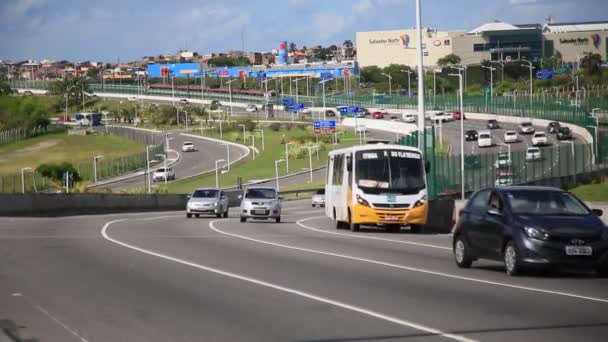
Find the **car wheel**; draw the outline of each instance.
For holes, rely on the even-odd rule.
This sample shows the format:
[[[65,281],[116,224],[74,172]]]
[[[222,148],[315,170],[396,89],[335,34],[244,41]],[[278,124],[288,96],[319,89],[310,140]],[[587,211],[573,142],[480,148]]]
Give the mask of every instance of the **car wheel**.
[[[186,215],[187,218],[191,218],[192,216],[193,215],[189,213],[187,214]]]
[[[281,217],[280,216],[276,218],[275,221],[276,223],[280,223],[281,221]]]
[[[510,276],[516,276],[522,274],[522,268],[520,264],[518,251],[513,241],[509,241],[505,247],[503,255],[506,273]]]
[[[313,209],[315,206],[315,204],[312,204]]]
[[[417,225],[413,224],[415,225],[410,225],[410,232],[413,233],[417,234],[422,233],[423,229],[423,226],[421,225]]]
[[[461,268],[470,268],[473,262],[473,259],[470,254],[468,245],[464,239],[461,236],[457,237],[453,247],[454,256],[457,266]]]
[[[352,222],[350,211],[349,210],[348,217],[348,226],[350,230],[350,231],[354,232],[358,232],[360,229],[360,224],[356,224]]]
[[[221,212],[216,214],[216,218],[221,218],[222,217],[222,213]]]
[[[401,230],[401,226],[396,224],[394,225],[388,225],[386,228],[387,231],[391,233],[399,233]]]
[[[196,219],[197,218],[200,218],[200,215],[199,214],[195,214]]]
[[[240,217],[240,221],[241,223],[245,223],[247,219],[248,218],[242,217]]]
[[[229,209],[226,209],[226,210],[223,215],[224,218],[228,218],[229,214]]]

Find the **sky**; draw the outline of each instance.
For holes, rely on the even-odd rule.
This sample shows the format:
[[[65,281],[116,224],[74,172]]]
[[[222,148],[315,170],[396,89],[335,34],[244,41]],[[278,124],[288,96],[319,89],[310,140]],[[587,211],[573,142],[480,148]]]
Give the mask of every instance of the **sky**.
[[[73,61],[124,61],[186,49],[203,53],[240,50],[243,42],[246,51],[268,51],[277,47],[280,41],[294,42],[299,46],[342,44],[347,38],[355,42],[355,32],[411,28],[415,27],[415,0],[182,0],[178,1],[136,0],[0,0],[0,59],[17,60],[67,59]],[[469,30],[487,22],[499,20],[514,24],[543,23],[546,16],[551,15],[555,22],[608,20],[608,0],[422,0],[422,21],[424,27],[436,27],[440,30]]]

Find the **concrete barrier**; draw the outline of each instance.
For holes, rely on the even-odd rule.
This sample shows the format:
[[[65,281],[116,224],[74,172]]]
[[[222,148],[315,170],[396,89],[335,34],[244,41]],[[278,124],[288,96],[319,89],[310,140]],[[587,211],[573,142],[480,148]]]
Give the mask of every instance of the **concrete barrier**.
[[[185,210],[188,199],[186,195],[155,195],[106,194],[86,193],[80,194],[0,194],[0,203],[4,203],[0,208],[0,216],[54,217],[59,216],[84,215],[116,213]]]
[[[395,121],[382,120],[359,118],[343,118],[341,125],[347,127],[355,127],[356,125],[365,126],[366,129],[371,129],[384,131],[404,135],[406,135],[417,130],[417,126],[413,124],[406,123]]]

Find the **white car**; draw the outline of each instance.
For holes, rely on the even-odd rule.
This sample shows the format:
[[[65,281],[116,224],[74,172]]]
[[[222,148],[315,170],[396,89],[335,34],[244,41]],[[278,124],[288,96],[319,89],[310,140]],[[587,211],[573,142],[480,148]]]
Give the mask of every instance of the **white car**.
[[[522,122],[519,127],[519,130],[521,134],[533,134],[535,131],[535,129],[531,122]]]
[[[504,135],[505,144],[506,143],[515,143],[519,141],[519,138],[517,132],[513,131],[506,131]]]
[[[496,168],[508,168],[511,164],[511,159],[508,153],[501,153],[498,155],[498,159],[495,161],[494,166]]]
[[[192,152],[196,151],[196,150],[194,146],[193,142],[189,141],[185,141],[182,146],[182,152]]]
[[[410,114],[408,113],[403,115],[403,121],[407,123],[413,123],[417,122],[417,115],[415,114]]]
[[[137,101],[137,97],[133,96],[131,96],[126,99],[129,101]]]
[[[526,161],[534,161],[541,160],[542,158],[541,150],[537,147],[529,147],[526,151]]]
[[[478,135],[478,147],[491,147],[493,146],[492,137],[490,131],[480,131]]]
[[[321,206],[321,207],[325,207],[325,189],[318,189],[312,197],[311,201],[312,203],[312,207]]]
[[[253,112],[257,112],[258,110],[258,108],[254,105],[247,105],[245,109],[247,113],[248,112],[253,113]]]
[[[185,105],[187,105],[189,103],[187,99],[181,99],[179,100],[180,104]]]
[[[175,172],[170,168],[164,169],[166,168],[160,168],[156,170],[155,170],[152,177],[153,182],[169,180],[175,180]]]
[[[544,132],[535,132],[532,138],[532,145],[535,146],[540,146],[547,145],[548,142],[546,133]]]
[[[453,121],[453,117],[450,113],[440,112],[436,112],[431,116],[431,120],[437,123],[442,122],[446,122]]]

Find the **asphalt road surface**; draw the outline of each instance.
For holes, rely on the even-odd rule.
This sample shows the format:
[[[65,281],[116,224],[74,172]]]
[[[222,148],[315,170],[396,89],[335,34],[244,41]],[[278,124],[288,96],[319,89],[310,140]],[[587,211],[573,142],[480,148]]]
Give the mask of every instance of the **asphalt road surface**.
[[[501,264],[481,261],[469,270],[457,269],[452,258],[449,235],[390,234],[371,229],[358,233],[336,230],[320,209],[312,209],[308,201],[284,203],[283,223],[257,222],[239,223],[234,207],[229,219],[186,219],[184,212],[57,218],[52,219],[0,218],[0,320],[9,320],[20,326],[22,337],[48,342],[90,341],[378,341],[604,341],[608,333],[608,279],[600,279],[587,272],[537,274],[514,278],[505,275]]]
[[[171,149],[180,153],[181,157],[179,161],[172,166],[175,172],[177,180],[215,170],[215,160],[222,159],[227,160],[227,149],[225,145],[215,142],[206,140],[183,136],[178,132],[173,132],[171,136],[173,139],[169,144]],[[101,189],[123,189],[141,187],[145,186],[145,179],[146,175],[141,171],[139,176],[112,183],[98,187]],[[230,155],[231,161],[237,159],[245,153],[243,150],[234,146],[230,146]],[[190,141],[194,143],[196,150],[195,152],[182,152],[181,148],[184,141]],[[162,163],[155,166],[152,170],[158,167],[162,167]]]

